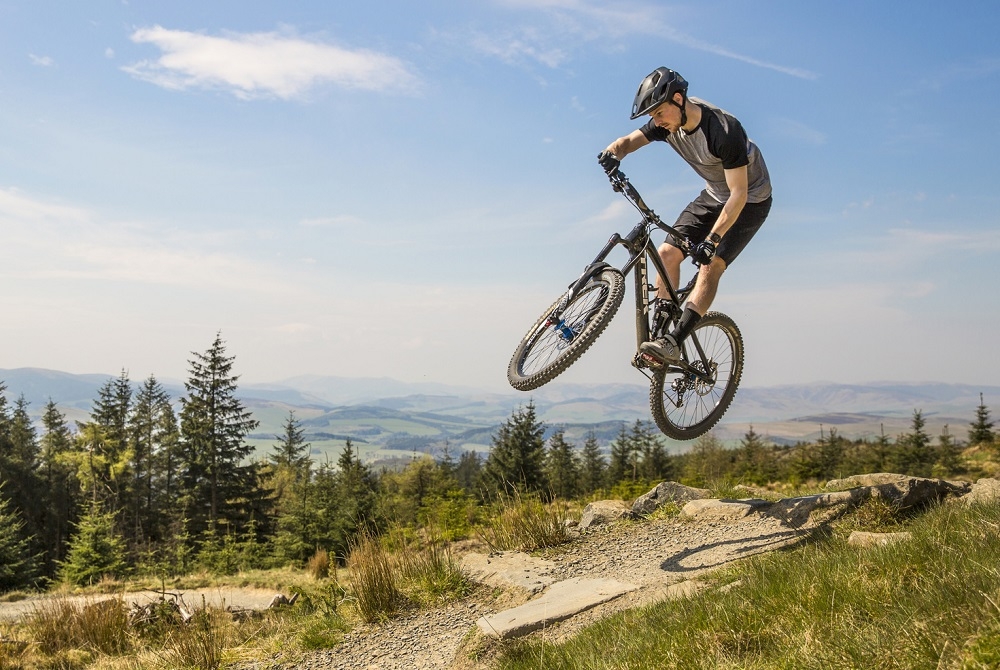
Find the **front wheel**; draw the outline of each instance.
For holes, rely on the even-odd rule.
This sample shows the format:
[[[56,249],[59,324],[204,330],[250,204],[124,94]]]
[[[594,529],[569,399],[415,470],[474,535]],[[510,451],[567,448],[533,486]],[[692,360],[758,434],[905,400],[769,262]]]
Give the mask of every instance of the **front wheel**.
[[[741,379],[744,353],[741,333],[732,318],[717,312],[708,312],[698,323],[692,334],[684,343],[684,364],[663,367],[654,373],[650,390],[651,411],[656,424],[666,436],[679,440],[691,440],[705,433],[719,421],[731,404]],[[695,339],[700,346],[701,354],[695,345]]]
[[[550,307],[531,328],[518,345],[509,364],[508,379],[511,385],[518,390],[527,391],[538,388],[563,372],[585,352],[605,329],[621,304],[624,294],[624,278],[618,270],[607,267],[588,281],[569,302],[558,318],[552,314],[565,298],[565,294]]]

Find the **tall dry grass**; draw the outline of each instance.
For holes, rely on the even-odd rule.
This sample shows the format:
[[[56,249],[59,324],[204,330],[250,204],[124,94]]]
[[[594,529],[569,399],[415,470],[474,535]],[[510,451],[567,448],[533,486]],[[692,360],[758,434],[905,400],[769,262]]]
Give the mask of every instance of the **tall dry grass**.
[[[491,511],[478,531],[478,535],[487,545],[491,551],[515,550],[530,551],[563,543],[567,540],[565,507],[558,502],[546,504],[535,494],[522,494],[516,490],[512,493],[501,492],[491,507]]]

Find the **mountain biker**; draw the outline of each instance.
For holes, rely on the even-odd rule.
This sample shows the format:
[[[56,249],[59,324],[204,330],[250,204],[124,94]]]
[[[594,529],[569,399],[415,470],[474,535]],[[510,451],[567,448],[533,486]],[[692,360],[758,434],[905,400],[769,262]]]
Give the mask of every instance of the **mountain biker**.
[[[697,282],[672,333],[658,333],[656,338],[640,345],[640,355],[645,361],[660,365],[680,360],[683,342],[712,304],[721,277],[765,221],[772,203],[770,178],[760,150],[747,136],[740,122],[727,112],[704,101],[687,95],[688,83],[677,72],[661,66],[642,80],[633,102],[631,120],[648,114],[651,118],[644,126],[612,142],[599,156],[600,163],[609,172],[616,170],[621,159],[653,141],[667,142],[706,181],[706,189],[679,214],[674,226],[692,245],[691,256],[700,267]],[[672,287],[678,287],[681,263],[686,255],[669,237],[658,249]],[[657,277],[658,297],[655,308],[669,295],[661,277]]]

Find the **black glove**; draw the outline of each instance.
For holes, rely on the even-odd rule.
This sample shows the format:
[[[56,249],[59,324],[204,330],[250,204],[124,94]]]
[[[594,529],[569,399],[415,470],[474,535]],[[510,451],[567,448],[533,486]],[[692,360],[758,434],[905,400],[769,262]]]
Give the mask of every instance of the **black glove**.
[[[716,252],[716,244],[709,239],[705,239],[696,246],[691,253],[691,257],[694,262],[699,265],[708,265],[714,257]]]
[[[600,164],[609,175],[618,170],[620,163],[619,159],[612,153],[608,151],[603,151],[598,156],[598,160]]]

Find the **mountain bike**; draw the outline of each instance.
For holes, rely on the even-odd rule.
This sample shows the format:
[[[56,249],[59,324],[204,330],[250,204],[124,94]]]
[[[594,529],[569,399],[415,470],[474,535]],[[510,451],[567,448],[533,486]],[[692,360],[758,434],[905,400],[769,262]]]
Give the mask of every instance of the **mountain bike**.
[[[695,286],[697,274],[680,290],[673,288],[650,235],[655,228],[666,232],[685,253],[690,255],[691,243],[650,209],[619,167],[606,171],[613,189],[623,195],[640,213],[642,218],[625,237],[615,232],[595,259],[531,327],[516,348],[508,368],[508,381],[517,390],[530,391],[550,382],[579,358],[606,328],[624,300],[626,274],[634,273],[637,352],[641,344],[670,331],[682,314],[683,304]],[[636,352],[631,364],[650,380],[650,409],[656,425],[666,436],[680,440],[691,440],[710,430],[721,418],[733,400],[742,375],[744,350],[741,334],[733,319],[719,312],[707,312],[684,342],[682,356],[678,362],[664,364]],[[650,307],[658,288],[647,280],[649,263],[666,285],[670,297],[653,314]],[[617,246],[623,246],[630,258],[619,269],[605,261]]]

